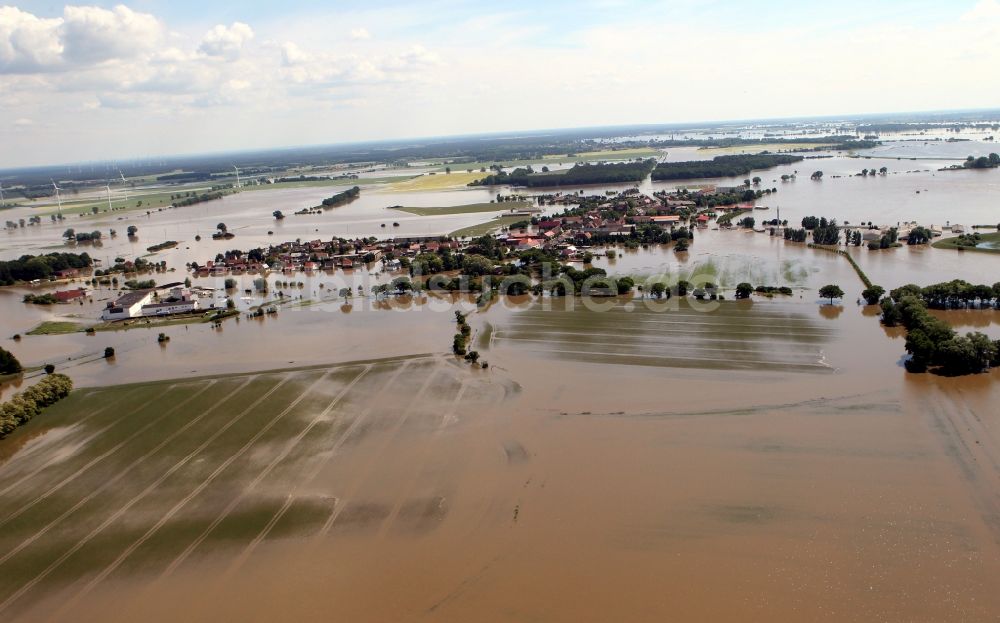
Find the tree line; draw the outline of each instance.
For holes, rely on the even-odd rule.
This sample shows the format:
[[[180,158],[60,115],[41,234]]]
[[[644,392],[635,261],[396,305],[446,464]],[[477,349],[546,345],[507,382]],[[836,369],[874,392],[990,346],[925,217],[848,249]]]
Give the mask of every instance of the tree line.
[[[802,156],[778,154],[759,154],[757,155],[736,155],[718,156],[709,161],[693,161],[667,162],[658,164],[652,172],[652,179],[660,180],[731,177],[747,174],[752,171],[772,168],[776,166],[798,162],[804,160]]]
[[[468,184],[473,186],[510,185],[532,187],[575,186],[590,184],[602,184],[640,182],[654,169],[655,159],[618,163],[587,163],[577,164],[565,171],[545,173],[535,173],[532,168],[517,168],[510,172],[500,171]]]
[[[70,378],[61,374],[49,374],[36,384],[15,395],[8,401],[0,405],[0,438],[4,438],[12,432],[19,426],[26,423],[36,416],[44,409],[68,395],[72,389],[73,384]]]
[[[322,207],[329,208],[338,207],[351,202],[358,198],[360,194],[360,189],[357,185],[347,190],[336,194],[326,199],[321,202]]]

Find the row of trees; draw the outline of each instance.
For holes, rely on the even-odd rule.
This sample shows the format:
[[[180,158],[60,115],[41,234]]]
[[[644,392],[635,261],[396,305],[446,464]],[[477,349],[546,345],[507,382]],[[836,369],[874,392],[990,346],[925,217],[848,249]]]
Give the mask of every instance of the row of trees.
[[[666,180],[732,177],[746,174],[752,171],[772,168],[776,166],[795,163],[803,160],[802,156],[772,154],[760,154],[756,155],[738,155],[718,156],[709,161],[693,161],[667,162],[658,164],[652,172],[652,180]],[[760,183],[760,178],[753,178],[756,184]]]
[[[577,164],[568,170],[548,173],[535,173],[529,168],[518,168],[509,173],[499,172],[469,184],[470,186],[483,185],[501,185],[505,184],[530,187],[575,186],[590,184],[604,184],[638,182],[644,179],[655,167],[655,159],[619,163],[589,163]]]
[[[342,206],[355,200],[360,196],[360,189],[357,185],[347,190],[336,194],[326,199],[322,200],[321,204],[323,207],[330,208]]]
[[[1000,282],[991,285],[981,284],[972,284],[963,280],[954,280],[947,282],[943,282],[924,287],[913,284],[909,284],[893,290],[890,294],[894,300],[900,300],[905,296],[912,296],[919,299],[930,308],[939,309],[964,309],[976,306],[1000,306]]]
[[[19,426],[29,421],[47,407],[68,395],[72,389],[73,384],[70,378],[61,374],[50,374],[36,384],[15,395],[8,401],[0,405],[0,438],[6,437]]]
[[[79,269],[91,267],[94,262],[87,253],[51,253],[37,256],[25,255],[15,260],[5,261],[0,261],[0,285],[12,285],[20,281],[31,281],[37,279],[47,279],[55,275],[57,271],[73,268]]]

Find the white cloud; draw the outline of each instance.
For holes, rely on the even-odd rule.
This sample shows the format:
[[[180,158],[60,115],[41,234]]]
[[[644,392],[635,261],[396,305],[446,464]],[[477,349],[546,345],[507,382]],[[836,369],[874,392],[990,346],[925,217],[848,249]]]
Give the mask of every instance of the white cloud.
[[[294,84],[314,84],[329,87],[341,85],[376,84],[390,82],[414,81],[423,78],[422,72],[441,63],[439,55],[420,45],[415,45],[401,53],[368,56],[306,51],[293,42],[286,42],[281,47],[282,77]]]
[[[41,18],[13,7],[0,7],[0,73],[29,73],[66,70],[89,66],[113,59],[129,59],[155,48],[163,40],[164,30],[162,24],[152,15],[136,12],[120,4],[111,10],[87,6],[65,6],[62,18]]]
[[[131,58],[142,52],[155,49],[163,39],[165,32],[163,25],[153,15],[135,12],[123,5],[118,5],[112,10],[89,6],[65,6],[61,35],[64,61],[74,65],[95,63],[112,59],[124,59]]]
[[[61,63],[62,59],[63,47],[60,36],[61,19],[43,19],[14,7],[4,6],[0,8],[0,73],[28,73],[47,70]]]
[[[355,40],[366,40],[371,38],[371,34],[365,27],[360,27],[350,30],[350,37]]]
[[[229,61],[233,61],[239,59],[243,51],[244,46],[254,37],[253,31],[249,25],[241,22],[234,22],[231,26],[217,25],[205,34],[199,47],[199,51],[207,56],[222,58]]]

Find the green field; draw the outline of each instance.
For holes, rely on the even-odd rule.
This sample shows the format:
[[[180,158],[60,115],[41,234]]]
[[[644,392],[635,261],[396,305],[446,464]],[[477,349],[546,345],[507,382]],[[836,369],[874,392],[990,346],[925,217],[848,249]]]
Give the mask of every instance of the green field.
[[[459,229],[452,232],[448,235],[455,238],[483,236],[501,228],[526,219],[524,216],[500,216],[484,223],[479,224]]]
[[[801,311],[801,306],[772,304],[758,306],[748,301],[720,301],[709,311],[695,309],[689,299],[628,301],[618,298],[602,300],[602,304],[610,306],[606,311],[591,311],[582,305],[580,299],[550,299],[551,309],[547,311],[540,306],[511,315],[508,321],[493,323],[490,339],[490,348],[516,348],[518,352],[534,352],[546,357],[583,362],[681,368],[794,372],[827,372],[833,369],[823,362],[823,347],[835,337],[828,327]]]
[[[210,554],[240,565],[261,542],[277,539],[323,537],[335,529],[339,518],[359,494],[356,478],[329,477],[330,473],[351,475],[373,459],[368,454],[357,456],[357,448],[392,446],[444,427],[454,420],[455,410],[502,399],[504,390],[488,380],[490,376],[455,364],[451,357],[417,356],[412,358],[361,362],[325,367],[76,390],[0,443],[0,619],[7,620],[56,590],[70,587],[64,609],[97,586],[126,579],[151,581],[177,572]],[[406,529],[410,516],[397,510],[384,518],[395,529]],[[396,508],[410,504],[410,492],[402,491]],[[419,466],[399,465],[405,474]]]
[[[76,322],[68,321],[44,321],[26,334],[31,335],[56,335],[79,332],[85,330],[85,325]]]
[[[957,237],[943,238],[932,243],[933,247],[939,249],[949,249],[963,251],[990,253],[1000,253],[1000,232],[994,233],[979,233],[981,240],[981,244],[985,243],[993,246],[983,247],[984,246],[975,247],[968,247],[955,244]]]
[[[515,202],[495,203],[482,203],[440,207],[398,207],[390,208],[421,216],[433,216],[502,211],[519,210],[531,207],[531,203],[527,201],[513,201]]]

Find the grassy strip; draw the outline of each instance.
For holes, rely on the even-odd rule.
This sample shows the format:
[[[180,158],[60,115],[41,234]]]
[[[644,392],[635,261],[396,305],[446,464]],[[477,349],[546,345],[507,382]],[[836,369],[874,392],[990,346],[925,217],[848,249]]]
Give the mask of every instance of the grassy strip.
[[[836,253],[846,258],[852,266],[867,289],[870,288],[874,285],[868,277],[850,254],[842,249],[836,249],[810,243],[806,247]]]
[[[486,235],[502,227],[510,225],[519,221],[523,221],[525,217],[521,216],[502,216],[483,223],[463,228],[453,231],[448,235],[454,238],[469,237],[476,237]]]
[[[75,322],[63,321],[45,321],[27,333],[27,335],[57,335],[74,333],[82,331],[85,329],[84,325]]]
[[[974,247],[962,246],[955,244],[957,237],[952,237],[939,240],[932,243],[932,248],[987,253],[1000,253],[1000,248],[978,247]],[[981,241],[985,243],[990,242],[1000,244],[1000,232],[995,233],[980,233]]]
[[[480,203],[441,207],[411,207],[397,206],[389,208],[421,216],[432,216],[487,212],[495,212],[524,209],[530,207],[531,203],[527,201],[514,201],[516,202],[494,203]]]

